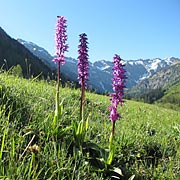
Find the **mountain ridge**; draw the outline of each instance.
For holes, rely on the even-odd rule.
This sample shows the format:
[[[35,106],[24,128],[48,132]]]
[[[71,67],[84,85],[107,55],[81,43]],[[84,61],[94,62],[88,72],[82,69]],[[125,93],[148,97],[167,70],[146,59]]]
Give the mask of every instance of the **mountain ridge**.
[[[42,62],[42,60],[36,56],[29,50],[16,40],[11,37],[0,27],[0,66],[2,69],[5,68],[7,70],[16,65],[20,64],[21,66],[24,77],[34,76],[38,76],[42,74],[44,77],[51,76],[51,72],[52,72],[50,68]]]
[[[145,93],[145,92],[157,89],[165,89],[169,86],[173,86],[172,85],[180,82],[180,62],[176,62],[167,67],[162,69],[156,73],[152,75],[148,78],[143,80],[137,85],[132,88],[129,93],[130,94],[134,96],[136,96]]]
[[[126,85],[128,89],[129,89],[136,85],[143,80],[148,78],[152,75],[156,73],[160,70],[169,66],[178,61],[180,62],[180,58],[171,57],[170,58],[160,59],[161,58],[148,59],[126,60],[124,60],[126,72],[126,73],[128,77]],[[94,62],[89,62],[90,69],[89,72],[90,75],[89,80],[89,87],[96,90],[96,91],[101,93],[108,92],[112,92],[112,81],[111,83],[112,75],[112,68],[113,64],[111,61],[103,60],[99,60]],[[33,43],[18,39],[18,41],[31,51],[33,53],[41,59],[48,65],[53,69],[55,69],[56,65],[52,62],[53,56],[48,53],[45,49]],[[63,66],[62,71],[66,76],[73,81],[77,81],[77,59],[72,58],[70,57],[66,57],[66,64]]]

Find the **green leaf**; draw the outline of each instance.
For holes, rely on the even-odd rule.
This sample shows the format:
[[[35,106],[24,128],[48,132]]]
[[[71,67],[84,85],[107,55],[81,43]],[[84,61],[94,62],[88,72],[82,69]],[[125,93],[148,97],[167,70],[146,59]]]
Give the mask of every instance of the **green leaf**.
[[[115,146],[114,146],[110,149],[109,154],[106,162],[109,166],[111,164],[114,158],[115,150]]]
[[[91,165],[97,169],[97,171],[102,172],[106,171],[105,170],[105,166],[106,168],[104,161],[104,160],[94,157],[88,159]]]
[[[33,171],[33,164],[35,160],[35,154],[33,152],[31,158],[29,165],[29,166],[28,170],[29,168],[28,175],[28,179],[30,179]]]
[[[13,136],[12,138],[12,143],[10,155],[13,160],[15,153],[15,141]]]
[[[114,179],[120,179],[120,177],[114,176],[110,176]]]
[[[88,130],[89,120],[89,119],[91,115],[91,113],[90,113],[86,121],[85,126],[85,130],[87,131]]]
[[[116,167],[115,167],[111,170],[110,171],[111,175],[112,173],[111,177],[114,179],[121,179],[123,175],[121,169],[120,169]]]
[[[101,148],[95,143],[91,142],[87,142],[86,144],[86,148],[91,149],[92,149],[99,152],[100,154],[100,150]]]
[[[64,107],[63,106],[64,98],[59,105],[58,109],[59,111],[59,116],[61,117],[62,116]]]
[[[56,112],[55,113],[52,125],[52,126],[54,130],[57,124],[57,122],[58,116]]]
[[[122,176],[123,176],[122,171],[122,170],[116,167],[114,169],[113,167],[113,172],[114,172]]]
[[[82,126],[83,126],[82,122],[83,121],[79,122],[78,127],[76,133],[76,135],[78,135],[82,134]]]
[[[133,180],[135,177],[135,175],[133,175],[127,180]]]
[[[72,125],[73,123],[73,132],[76,133],[78,125],[76,121],[73,121]]]
[[[60,98],[56,97],[56,106],[59,106],[57,107],[56,107],[53,121],[52,125],[53,129],[55,129],[57,125],[57,121],[62,117],[63,111],[63,105],[64,99],[62,100],[60,104],[58,104],[59,99]]]
[[[0,154],[0,160],[2,160],[2,156],[5,143],[5,138],[7,133],[5,128],[4,131],[1,145]]]
[[[58,136],[58,138],[61,138],[66,135],[68,131],[72,129],[72,126],[68,126],[64,128],[60,127],[57,127],[53,132],[53,134]]]

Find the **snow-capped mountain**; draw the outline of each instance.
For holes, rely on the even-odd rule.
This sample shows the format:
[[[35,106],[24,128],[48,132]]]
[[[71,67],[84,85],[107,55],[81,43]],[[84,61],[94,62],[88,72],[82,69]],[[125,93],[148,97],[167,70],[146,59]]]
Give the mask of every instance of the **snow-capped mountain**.
[[[163,68],[165,68],[171,65],[177,61],[180,61],[180,59],[172,57],[170,58],[162,59],[158,58],[152,59],[148,59],[142,60],[144,59],[134,60],[130,60],[126,62],[126,66],[127,74],[131,81],[130,87],[131,87],[135,85],[140,82],[140,81],[149,77]]]
[[[161,69],[154,74],[150,76],[150,77],[143,80],[135,86],[128,91],[127,94],[130,97],[142,97],[146,98],[147,101],[152,102],[157,98],[160,98],[164,93],[166,91],[170,89],[172,88],[170,87],[177,86],[179,83],[180,85],[180,61],[177,62],[173,64]],[[152,96],[156,96],[155,98]],[[149,96],[146,96],[147,95]]]
[[[23,45],[29,50],[36,56],[42,60],[44,61],[44,63],[52,68],[53,68],[54,64],[50,61],[52,61],[52,57],[44,48],[40,47],[34,43],[32,42],[25,41],[21,39],[17,39],[17,41]]]
[[[180,61],[180,59],[172,57],[170,58],[162,59],[158,58],[152,59],[148,59],[142,60],[144,59],[134,60],[130,60],[124,61],[125,65],[126,73],[128,78],[127,81],[127,85],[126,83],[127,88],[130,88],[134,86],[143,80],[149,77],[157,72],[162,69],[167,67],[171,65],[177,61]],[[103,60],[99,61],[96,61],[96,62],[92,64],[95,66],[103,72],[109,74],[109,82],[111,81],[112,75],[112,66],[113,66],[112,62]]]
[[[180,61],[180,59],[172,57],[170,58],[162,59],[158,58],[152,59],[146,59],[130,60],[124,61],[125,65],[125,67],[128,79],[127,80],[127,85],[126,83],[127,88],[131,88],[137,84],[142,80],[148,77],[162,69],[171,65],[177,61]],[[109,91],[107,92],[112,92],[112,80],[111,82],[112,76],[112,70],[113,62],[104,60],[100,60],[93,63],[89,62],[89,88],[94,89],[98,92],[103,93]],[[52,56],[43,48],[31,42],[23,41],[25,40],[18,39],[18,41],[22,44],[34,54],[44,61],[45,64],[49,65],[52,69],[56,69],[56,65],[52,62],[53,56]],[[67,77],[73,81],[77,81],[77,60],[73,58],[67,57],[66,58],[66,62],[61,71]]]

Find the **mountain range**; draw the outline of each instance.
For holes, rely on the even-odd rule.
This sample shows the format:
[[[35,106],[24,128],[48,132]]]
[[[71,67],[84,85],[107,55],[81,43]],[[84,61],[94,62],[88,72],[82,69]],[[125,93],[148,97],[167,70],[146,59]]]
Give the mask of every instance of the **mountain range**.
[[[127,77],[128,77],[126,86],[128,90],[140,83],[143,82],[147,81],[147,79],[161,70],[166,69],[175,63],[180,62],[180,58],[170,57],[170,58],[160,59],[161,58],[148,59],[128,60],[124,61]],[[94,62],[89,62],[89,86],[90,88],[95,90],[100,93],[108,92],[112,92],[112,81],[111,83],[112,75],[112,70],[113,64],[111,61],[103,60],[99,60]],[[39,58],[47,65],[53,70],[56,69],[56,65],[52,61],[54,57],[48,53],[45,49],[31,42],[26,41],[21,39],[17,39],[17,41],[23,45]],[[70,57],[66,57],[66,62],[61,71],[67,78],[73,81],[77,81],[77,59],[72,58]]]
[[[148,78],[146,78],[139,82],[138,84],[131,88],[128,94],[132,96],[138,96],[149,92],[155,90],[160,89],[165,90],[170,88],[168,87],[171,87],[175,85],[180,84],[180,61],[176,61],[176,62],[165,68],[160,69],[159,71],[153,74]]]
[[[56,69],[57,67],[52,60],[55,57],[51,55],[43,48],[34,43],[19,39],[16,40],[12,38],[0,27],[0,67],[3,67],[7,69],[20,64],[22,68],[24,76],[27,77],[28,73],[34,76],[36,76],[42,73],[43,77],[48,77],[52,74],[56,73]],[[150,59],[127,60],[123,60],[124,65],[125,63],[126,74],[128,78],[126,84],[127,90],[134,89],[133,86],[137,90],[139,86],[139,92],[149,89],[157,88],[159,84],[165,84],[165,82],[174,81],[176,80],[172,78],[173,77],[179,78],[179,73],[174,71],[178,65],[177,65],[180,61],[180,59],[173,57],[162,59],[158,58]],[[112,69],[113,65],[112,61],[103,60],[99,60],[94,62],[89,62],[89,88],[99,93],[112,92]],[[77,82],[77,59],[70,57],[66,57],[66,62],[62,69],[61,67],[62,79],[67,80]],[[167,77],[164,79],[162,78],[158,80],[161,77]],[[170,78],[167,74],[171,74]]]

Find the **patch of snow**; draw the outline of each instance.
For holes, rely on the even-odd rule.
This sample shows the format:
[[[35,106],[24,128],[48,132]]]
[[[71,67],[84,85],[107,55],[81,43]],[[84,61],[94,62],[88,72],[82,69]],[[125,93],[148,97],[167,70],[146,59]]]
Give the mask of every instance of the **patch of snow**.
[[[153,70],[157,70],[159,62],[160,61],[156,61],[152,62],[152,64],[150,65],[150,69]]]
[[[105,66],[102,67],[96,66],[96,68],[102,71],[104,71],[112,66],[107,65],[104,67]]]
[[[171,65],[173,62],[174,58],[173,57],[169,57],[164,60],[167,62],[167,65]]]
[[[154,59],[150,65],[150,70],[152,70],[156,71],[160,65],[160,67],[161,67],[165,66],[164,65],[161,59]]]
[[[129,65],[134,65],[134,62],[131,61],[127,63],[131,64]]]
[[[149,76],[148,74],[144,74],[143,76],[139,78],[139,81],[141,81],[145,79]]]
[[[105,60],[100,61],[102,62],[102,64],[106,66],[107,64],[105,61]]]
[[[144,62],[141,60],[139,60],[134,63],[137,65],[139,64],[144,65]]]
[[[102,70],[102,67],[96,66],[95,66],[97,69]]]
[[[103,71],[106,72],[108,74],[112,74],[112,72],[108,71]]]
[[[111,67],[109,65],[105,65],[107,66],[101,68],[99,69],[104,70]]]

